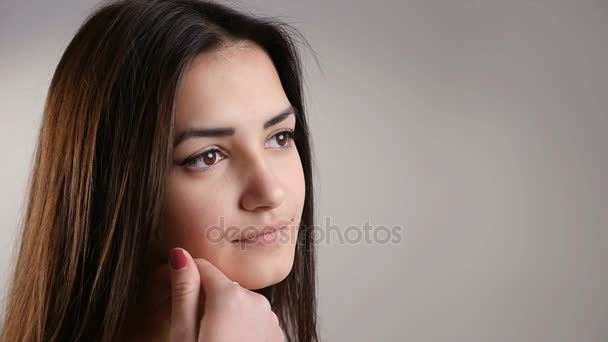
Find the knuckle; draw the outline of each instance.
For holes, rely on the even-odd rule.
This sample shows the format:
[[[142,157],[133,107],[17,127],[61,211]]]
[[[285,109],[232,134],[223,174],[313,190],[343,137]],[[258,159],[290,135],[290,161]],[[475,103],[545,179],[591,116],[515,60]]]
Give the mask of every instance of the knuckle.
[[[260,307],[261,309],[266,310],[270,310],[271,308],[270,302],[269,302],[265,296],[255,293],[254,300],[256,305]]]
[[[172,292],[172,296],[174,301],[182,301],[188,299],[192,296],[196,294],[197,288],[196,284],[185,280],[183,281],[176,281],[173,285]]]
[[[224,288],[222,292],[222,297],[224,302],[223,306],[227,309],[232,311],[234,310],[238,310],[243,307],[244,299],[244,292],[239,289],[235,287],[229,286]]]
[[[239,300],[242,298],[243,294],[241,290],[241,289],[236,286],[228,285],[226,285],[223,289],[224,294],[231,299],[234,299]]]
[[[280,324],[278,316],[277,317],[276,313],[272,312],[271,315],[271,320],[274,325],[279,326]]]

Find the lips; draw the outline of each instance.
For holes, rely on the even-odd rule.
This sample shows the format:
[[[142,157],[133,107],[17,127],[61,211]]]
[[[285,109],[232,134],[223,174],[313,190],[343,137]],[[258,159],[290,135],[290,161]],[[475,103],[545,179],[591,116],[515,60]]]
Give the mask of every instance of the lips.
[[[232,242],[238,242],[244,240],[252,240],[256,238],[261,235],[273,232],[282,228],[287,227],[290,221],[281,221],[276,223],[259,226],[248,226],[244,228],[242,232],[233,239]]]

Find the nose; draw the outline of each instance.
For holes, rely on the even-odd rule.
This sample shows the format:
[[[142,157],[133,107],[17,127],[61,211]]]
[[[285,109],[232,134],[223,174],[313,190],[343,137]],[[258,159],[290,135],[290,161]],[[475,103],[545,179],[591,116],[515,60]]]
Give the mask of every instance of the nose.
[[[270,164],[264,162],[263,158],[258,158],[247,165],[244,174],[245,188],[240,200],[242,208],[249,211],[256,211],[272,209],[280,206],[284,199],[285,195],[285,191],[280,180],[273,172]]]

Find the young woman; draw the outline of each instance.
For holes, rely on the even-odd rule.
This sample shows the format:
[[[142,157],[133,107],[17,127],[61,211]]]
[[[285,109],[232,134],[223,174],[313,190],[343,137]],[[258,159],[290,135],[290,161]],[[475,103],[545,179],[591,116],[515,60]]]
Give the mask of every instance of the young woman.
[[[301,63],[297,46],[298,31],[279,21],[255,17],[215,3],[194,0],[126,1],[105,4],[88,17],[64,52],[51,81],[39,135],[19,250],[1,332],[2,341],[236,341],[317,341],[315,279],[315,250],[312,242],[313,204],[311,149],[303,99]]]

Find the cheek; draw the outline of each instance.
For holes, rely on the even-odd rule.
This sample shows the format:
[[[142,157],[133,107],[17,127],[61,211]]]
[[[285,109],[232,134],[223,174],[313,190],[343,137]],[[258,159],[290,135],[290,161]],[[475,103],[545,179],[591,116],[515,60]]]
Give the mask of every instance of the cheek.
[[[223,188],[209,184],[203,181],[191,180],[182,177],[182,179],[173,179],[169,180],[163,211],[162,228],[164,234],[163,239],[167,248],[180,247],[187,249],[194,256],[204,257],[218,248],[222,242],[221,231],[218,227],[222,224],[221,219],[223,219],[225,225],[227,221],[222,213],[226,208],[230,207],[229,200],[224,197],[228,192]]]
[[[238,182],[239,178],[237,173],[224,177],[209,179],[186,176],[178,171],[169,175],[167,182],[167,191],[161,218],[162,246],[166,251],[174,247],[181,247],[186,249],[195,257],[201,257],[211,260],[216,260],[224,257],[232,251],[225,238],[225,231],[229,229],[238,229],[236,223],[246,224],[238,216],[244,214],[238,210],[240,190]],[[294,215],[296,225],[300,223],[305,197],[305,184],[302,166],[299,155],[296,150],[286,158],[278,161],[272,166],[278,181],[275,185],[284,187],[286,194],[282,207],[274,209],[285,215]],[[250,212],[245,216],[251,216]]]

